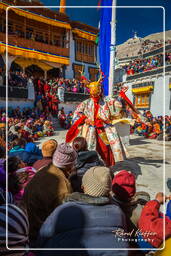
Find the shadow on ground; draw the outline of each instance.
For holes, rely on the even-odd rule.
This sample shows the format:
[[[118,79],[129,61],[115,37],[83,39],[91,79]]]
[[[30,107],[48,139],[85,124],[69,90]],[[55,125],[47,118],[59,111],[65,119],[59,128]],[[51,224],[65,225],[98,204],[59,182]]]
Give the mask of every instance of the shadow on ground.
[[[137,145],[150,144],[150,140],[149,142],[145,141],[146,140],[142,137],[137,137],[139,138],[130,139],[130,145]]]
[[[116,166],[113,166],[110,168],[113,173],[113,174],[118,171],[125,170],[129,171],[135,174],[135,175],[137,179],[138,175],[142,175],[141,168],[138,163],[134,161],[131,159],[132,160],[127,160],[118,162],[114,165]]]
[[[161,166],[161,164],[166,163],[164,164],[169,164],[169,162],[165,161],[164,163],[163,159],[156,160],[154,159],[150,159],[142,157],[135,157],[131,158],[128,160],[136,162],[138,164],[149,165],[153,166],[157,168]]]
[[[162,159],[160,160],[147,159],[142,157],[136,157],[132,158],[128,159],[130,160],[121,161],[116,163],[115,166],[113,166],[110,168],[113,173],[113,174],[118,171],[125,170],[129,171],[135,174],[135,175],[137,179],[138,175],[142,175],[141,166],[139,165],[147,165],[154,166],[156,168],[160,168],[163,163],[163,161]],[[165,161],[165,164],[169,164],[169,162]],[[170,189],[171,187],[171,178],[170,180]]]

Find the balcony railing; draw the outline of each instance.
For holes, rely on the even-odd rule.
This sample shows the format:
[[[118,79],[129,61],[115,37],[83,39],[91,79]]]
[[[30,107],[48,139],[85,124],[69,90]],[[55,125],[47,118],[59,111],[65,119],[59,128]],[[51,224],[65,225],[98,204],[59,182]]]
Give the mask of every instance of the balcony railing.
[[[89,98],[89,95],[88,94],[78,93],[71,93],[65,92],[64,98],[65,102],[81,102]]]
[[[32,40],[27,39],[18,37],[17,35],[8,35],[8,43],[13,45],[23,47],[32,49],[41,51],[46,52],[63,56],[68,57],[69,57],[69,48],[64,48],[53,45],[43,43]],[[6,36],[4,33],[0,33],[0,41],[2,42],[6,42]]]
[[[10,87],[9,85],[8,90],[8,98],[26,99],[28,98],[28,90],[27,88],[17,87]],[[0,97],[2,98],[6,98],[6,86],[0,86]]]
[[[23,99],[23,100],[28,98],[28,89],[26,88],[19,87],[15,87],[9,86],[8,89],[8,97],[9,99],[14,98],[19,99]],[[65,102],[81,102],[89,98],[89,96],[88,94],[78,93],[71,93],[65,92],[64,99],[65,97]],[[0,86],[0,97],[2,98],[6,98],[6,86],[4,85],[5,86]]]

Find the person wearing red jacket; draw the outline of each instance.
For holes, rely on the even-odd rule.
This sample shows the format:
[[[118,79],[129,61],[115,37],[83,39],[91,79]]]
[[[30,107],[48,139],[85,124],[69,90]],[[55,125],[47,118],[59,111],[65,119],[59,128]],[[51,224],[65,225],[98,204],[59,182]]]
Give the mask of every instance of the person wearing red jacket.
[[[160,206],[166,202],[167,197],[161,192],[158,192],[154,200],[149,201],[144,207],[141,213],[141,215],[138,223],[138,227],[144,240],[146,241],[155,248],[159,248],[163,242],[163,238],[166,239],[170,237],[171,237],[171,219],[160,212]],[[164,235],[164,222],[165,224],[165,238]]]
[[[50,92],[50,85],[46,82],[44,85],[44,95],[47,95],[45,94]]]

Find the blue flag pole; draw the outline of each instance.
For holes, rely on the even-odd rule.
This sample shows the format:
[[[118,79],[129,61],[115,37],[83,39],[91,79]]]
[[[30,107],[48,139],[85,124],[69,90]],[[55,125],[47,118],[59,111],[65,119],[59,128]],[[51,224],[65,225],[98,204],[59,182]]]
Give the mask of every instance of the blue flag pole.
[[[116,24],[115,20],[116,12],[116,8],[111,8],[115,6],[116,6],[116,0],[102,0],[101,6],[102,6],[101,10],[100,25],[100,40],[99,49],[100,63],[101,69],[104,74],[105,77],[103,83],[105,96],[108,95],[112,95],[112,88],[114,80],[115,58],[115,54],[116,30],[115,28]],[[107,8],[103,8],[103,6],[110,6]]]

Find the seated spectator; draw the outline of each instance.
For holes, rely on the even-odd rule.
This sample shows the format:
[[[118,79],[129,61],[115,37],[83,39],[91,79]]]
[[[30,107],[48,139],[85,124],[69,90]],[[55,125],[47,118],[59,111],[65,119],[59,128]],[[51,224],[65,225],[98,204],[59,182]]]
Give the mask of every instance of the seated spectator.
[[[34,168],[38,171],[45,167],[51,163],[52,163],[52,158],[54,153],[56,149],[58,144],[56,140],[49,140],[45,142],[42,145],[42,151],[43,159],[39,160],[38,160],[33,164],[33,168]]]
[[[139,228],[141,231],[141,235],[144,240],[148,240],[149,247],[154,248],[159,248],[163,242],[163,238],[164,234],[163,232],[164,226],[165,224],[165,239],[168,239],[171,235],[171,219],[168,217],[163,215],[160,211],[160,206],[165,203],[166,199],[166,198],[163,193],[159,192],[156,196],[154,200],[149,201],[144,207],[141,214],[138,224]],[[148,248],[146,243],[144,247],[144,242],[140,244],[142,245],[140,246],[147,248]],[[144,234],[146,234],[146,232],[151,232],[148,236]],[[165,221],[163,219],[164,217]]]
[[[47,119],[44,123],[43,128],[43,134],[47,136],[52,136],[54,132],[54,130],[50,121],[48,120]]]
[[[77,172],[78,175],[83,176],[86,171],[90,168],[94,166],[96,166],[103,165],[102,161],[100,161],[99,157],[96,151],[89,151],[88,148],[87,142],[85,138],[83,137],[78,137],[76,138],[75,138],[72,144],[72,146],[74,149],[78,154],[77,162],[76,166]]]
[[[120,207],[110,203],[109,194],[111,190],[111,177],[109,169],[105,167],[92,167],[84,174],[82,182],[84,193],[77,193],[77,192],[67,196],[64,204],[56,208],[46,220],[40,230],[40,236],[38,240],[38,246],[42,248],[102,248],[100,252],[101,255],[107,255],[111,256],[118,255],[128,255],[128,251],[122,251],[118,250],[106,252],[103,248],[129,248],[128,242],[117,239],[119,238],[114,233],[119,228],[125,231],[127,230],[125,217]],[[79,255],[99,255],[99,251],[91,250],[87,250],[83,252]],[[69,255],[69,252],[57,251],[56,250],[55,255]],[[54,255],[50,250],[48,253],[49,256]],[[42,252],[38,255],[47,255]]]
[[[0,188],[6,189],[5,188],[5,184],[6,182],[5,183],[6,179],[6,175],[4,167],[5,157],[5,148],[1,146],[0,147]]]
[[[102,166],[104,165],[102,161],[100,161],[99,157],[96,151],[88,151],[88,147],[87,142],[84,137],[79,137],[75,138],[72,144],[72,146],[77,153],[78,155],[76,167],[76,173],[70,177],[70,179],[72,186],[73,190],[78,192],[82,192],[81,186],[82,182],[82,178],[85,172],[90,168],[96,166]]]
[[[12,193],[15,203],[20,201],[22,198],[24,191],[24,189],[28,182],[29,182],[36,172],[34,168],[27,166],[26,168],[25,165],[19,158],[15,157],[9,157],[8,160],[8,191]]]
[[[144,192],[140,192],[136,193],[135,175],[134,174],[130,172],[125,170],[121,170],[121,171],[115,173],[115,175],[112,182],[112,193],[113,191],[112,199],[112,203],[119,205],[125,214],[126,215],[126,219],[128,231],[132,233],[132,238],[137,238],[135,234],[138,228],[138,221],[141,215],[142,210],[146,202],[150,200],[150,198],[149,194]],[[134,241],[130,243],[131,247],[135,248],[139,247],[137,243]]]
[[[165,126],[166,124],[165,138],[166,141],[171,141],[171,123],[167,122],[166,122]]]
[[[20,139],[18,138],[14,140],[12,144],[12,148],[9,152],[9,156],[16,156],[18,157],[25,163],[29,166],[33,164],[38,160],[43,158],[42,157],[42,156],[29,152],[28,153],[25,149],[26,141],[24,139]]]
[[[25,151],[31,153],[42,157],[42,155],[41,150],[37,147],[35,143],[31,142],[27,142],[29,143],[26,143],[25,147]]]
[[[15,205],[13,204],[9,204],[7,210],[8,208],[8,247],[12,250],[8,250],[6,247],[6,205],[1,205],[0,208],[0,247],[1,255],[5,255],[10,256],[10,255],[25,256],[27,255],[26,252],[28,250],[28,246],[29,242],[28,235],[29,225],[27,216],[24,212],[24,211],[19,208]],[[14,249],[19,249],[20,247],[20,249],[25,248],[25,250],[16,250]]]
[[[76,160],[77,155],[74,149],[71,148],[68,144],[62,143],[57,148],[53,156],[53,163],[45,167],[40,171],[35,174],[35,175],[25,188],[25,192],[23,197],[23,201],[24,205],[27,210],[29,219],[30,227],[30,238],[32,242],[37,238],[37,235],[42,224],[49,215],[57,206],[61,204],[66,195],[72,192],[70,183],[68,179],[69,176],[75,166]]]
[[[15,202],[19,203],[22,199],[24,192],[24,190],[26,186],[31,180],[34,176],[36,172],[36,171],[33,167],[27,166],[28,167],[21,168],[16,171],[15,174],[18,180],[19,187],[18,191],[14,196],[14,198]]]
[[[24,127],[24,130],[30,133],[31,135],[32,133],[32,124],[33,126],[32,122],[33,122],[31,119],[27,121]]]

